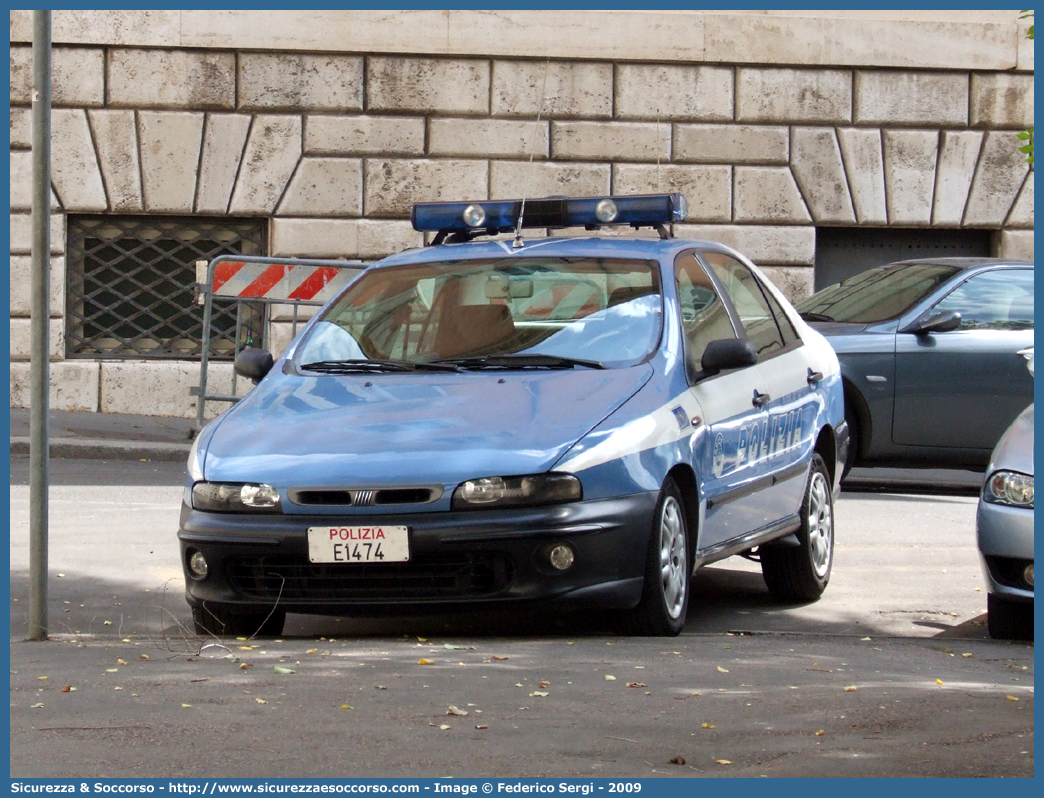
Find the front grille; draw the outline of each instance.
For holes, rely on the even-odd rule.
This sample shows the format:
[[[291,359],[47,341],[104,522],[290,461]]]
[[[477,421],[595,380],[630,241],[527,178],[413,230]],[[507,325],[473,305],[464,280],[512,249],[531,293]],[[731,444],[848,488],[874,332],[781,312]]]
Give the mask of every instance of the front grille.
[[[432,600],[487,596],[504,590],[512,581],[512,564],[506,556],[490,553],[453,553],[449,554],[419,554],[407,563],[369,564],[312,564],[305,557],[270,555],[232,560],[227,567],[229,583],[235,591],[249,597],[292,602],[316,603],[358,600]]]
[[[441,489],[404,487],[402,488],[369,489],[363,490],[335,489],[290,489],[289,494],[290,501],[296,504],[306,506],[376,506],[402,504],[420,504],[434,502],[443,495]]]

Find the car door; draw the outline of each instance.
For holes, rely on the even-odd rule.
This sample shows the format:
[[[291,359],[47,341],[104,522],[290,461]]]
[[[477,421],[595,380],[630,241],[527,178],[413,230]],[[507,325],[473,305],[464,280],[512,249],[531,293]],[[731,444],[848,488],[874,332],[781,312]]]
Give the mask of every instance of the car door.
[[[757,382],[762,414],[758,421],[759,428],[749,430],[746,448],[747,481],[751,496],[750,518],[759,528],[795,515],[800,508],[816,432],[816,420],[825,399],[815,387],[822,378],[811,350],[805,346],[777,299],[745,263],[725,253],[709,251],[701,254],[733,306],[744,335],[758,349]]]
[[[740,338],[727,304],[723,301],[718,288],[693,252],[689,251],[678,256],[674,265],[690,390],[703,417],[690,419],[695,431],[692,441],[692,465],[698,480],[700,495],[705,501],[705,513],[697,546],[702,550],[757,529],[761,524],[756,499],[747,488],[753,482],[752,463],[746,453],[758,450],[766,413],[753,399],[762,385],[756,366],[726,370],[714,375],[702,374],[701,358],[710,341]]]
[[[895,395],[892,429],[892,442],[901,445],[991,450],[1011,422],[1033,399],[1033,380],[1019,351],[1033,345],[1034,307],[1033,274],[1032,268],[1007,268],[981,272],[960,283],[926,313],[953,311],[961,313],[961,326],[949,332],[897,333]]]

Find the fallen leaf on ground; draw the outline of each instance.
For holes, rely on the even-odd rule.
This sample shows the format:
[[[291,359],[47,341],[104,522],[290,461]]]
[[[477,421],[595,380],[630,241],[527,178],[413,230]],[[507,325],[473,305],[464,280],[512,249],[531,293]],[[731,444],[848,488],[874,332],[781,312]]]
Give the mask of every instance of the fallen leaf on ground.
[[[543,689],[548,687],[552,684],[547,680],[543,680],[539,683],[538,688]]]
[[[717,764],[722,765],[729,765],[733,764],[732,761],[725,759],[719,759],[715,760]]]
[[[32,704],[30,708],[43,708],[45,704],[41,703]]]
[[[1019,699],[1016,697],[1007,694],[1007,698],[1009,701],[1013,701],[1017,702]]]
[[[729,673],[729,671],[721,666],[717,666],[717,671],[720,673]]]
[[[353,707],[347,704],[342,704],[341,706],[340,704],[340,709],[346,709],[350,710],[354,708]]]
[[[844,691],[847,692],[855,692],[857,691],[857,687],[853,685],[854,686],[848,686],[844,687]]]
[[[112,625],[112,622],[108,620],[107,620],[103,622],[103,625],[109,626],[107,625]]]
[[[268,704],[267,700],[259,698],[255,698],[255,701],[259,704]]]
[[[638,688],[645,687],[647,684],[640,682],[633,681],[635,682],[628,682],[626,686],[630,688]]]
[[[863,637],[865,638],[861,638],[860,641],[863,642],[869,641],[872,639],[869,637]]]
[[[604,678],[606,682],[607,681],[615,681],[616,677],[612,675],[606,674]]]
[[[306,654],[313,654],[317,653],[317,649],[313,648],[306,651]]]
[[[440,730],[449,730],[453,727],[447,724],[441,724],[439,727]]]
[[[242,663],[239,665],[239,669],[248,669],[252,666],[248,663]]]
[[[532,697],[547,697],[550,693],[543,691],[534,691],[529,694],[531,698]]]
[[[387,687],[383,685],[375,685],[375,689],[380,690],[387,690]]]
[[[428,665],[435,664],[435,661],[433,660],[428,659],[424,658],[420,658],[418,662],[418,664],[423,665]]]
[[[517,683],[516,682],[515,687],[520,687],[520,688],[524,686],[522,683]]]
[[[148,660],[150,659],[148,655],[144,654],[140,654],[138,659],[144,660]]]
[[[289,674],[294,674],[297,672],[293,669],[284,667],[278,665],[274,665],[273,669],[275,673],[288,675]]]
[[[66,574],[62,573],[58,573],[57,576],[59,578],[64,578]]]
[[[687,762],[684,757],[679,755],[674,757],[669,760],[669,763],[679,765],[683,765]]]
[[[71,692],[76,690],[77,689],[69,685],[63,687],[61,692],[66,693]]]
[[[454,650],[473,650],[476,648],[473,646],[468,646],[445,643],[444,646],[445,649]]]
[[[428,640],[427,638],[421,637],[418,636],[417,639],[420,642],[427,642]]]
[[[504,656],[491,655],[491,660],[494,661],[504,661],[509,659],[508,657]]]
[[[242,646],[238,646],[238,649],[242,651],[249,651],[253,650],[254,646],[246,646],[240,645]]]
[[[815,736],[823,736],[825,735],[825,731],[823,730],[818,730],[815,732]]]
[[[474,726],[476,729],[481,730],[488,729],[488,725],[482,724]]]
[[[110,669],[106,669],[106,672],[109,673],[114,673],[118,672],[118,668],[112,668]]]
[[[38,678],[38,680],[49,680],[49,676],[41,676],[36,678]]]
[[[966,652],[968,653],[962,653],[962,657],[967,658],[969,658],[973,656],[974,655],[970,652]]]
[[[943,683],[941,679],[937,679],[935,680],[937,685],[942,685]]]
[[[455,716],[466,716],[469,714],[468,711],[459,709],[459,708],[453,705],[449,705],[447,710],[446,715]]]
[[[187,703],[183,703],[182,702],[181,707],[186,708],[192,708],[192,705]]]
[[[117,664],[120,665],[126,665],[129,663],[122,658],[118,658],[117,660]]]
[[[709,723],[702,723],[700,728],[707,729],[713,729],[717,727],[713,724]]]

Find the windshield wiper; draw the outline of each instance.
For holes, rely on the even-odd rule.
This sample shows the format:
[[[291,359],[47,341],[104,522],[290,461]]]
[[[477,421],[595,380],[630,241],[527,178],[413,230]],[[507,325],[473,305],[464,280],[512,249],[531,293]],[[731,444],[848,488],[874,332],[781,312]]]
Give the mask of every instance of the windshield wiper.
[[[806,321],[817,322],[835,322],[835,319],[827,315],[814,312],[808,311],[798,313],[802,319]]]
[[[301,365],[301,369],[311,371],[318,371],[326,373],[346,374],[351,373],[385,373],[414,372],[419,370],[432,371],[458,371],[457,367],[451,364],[385,360],[373,359],[346,359],[336,360],[317,361]]]
[[[450,365],[464,369],[501,369],[505,370],[526,369],[567,369],[579,366],[596,369],[606,368],[601,362],[589,360],[550,355],[514,353],[508,354],[452,358],[432,362]]]

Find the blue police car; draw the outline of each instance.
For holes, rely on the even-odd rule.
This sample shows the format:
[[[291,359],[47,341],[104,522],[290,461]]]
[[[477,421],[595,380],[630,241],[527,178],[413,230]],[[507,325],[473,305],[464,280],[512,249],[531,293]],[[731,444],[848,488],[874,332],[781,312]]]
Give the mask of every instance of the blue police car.
[[[191,451],[179,535],[189,603],[198,633],[279,634],[287,612],[349,615],[472,607],[527,607],[551,601],[612,610],[623,628],[637,634],[677,635],[684,625],[694,569],[736,554],[759,560],[770,593],[787,603],[817,599],[830,579],[834,537],[833,505],[848,444],[838,360],[830,347],[743,255],[713,242],[672,239],[666,228],[687,216],[684,196],[670,195],[421,204],[412,210],[414,228],[433,234],[432,245],[394,255],[367,269],[318,313],[273,366],[269,353],[248,349],[237,359],[237,371],[261,381],[247,397],[200,432]],[[524,239],[524,228],[656,227],[661,238],[585,237]]]

